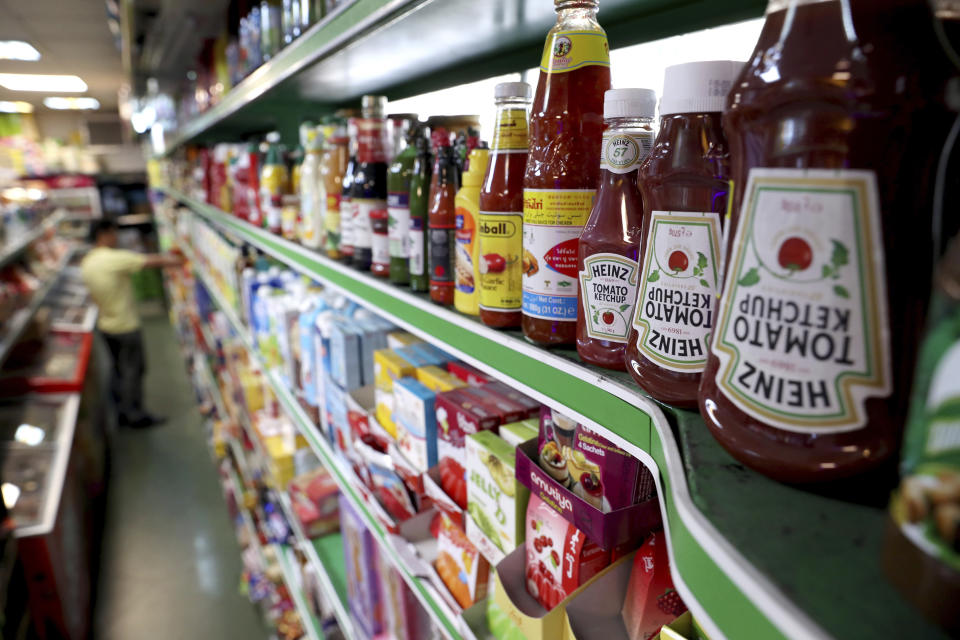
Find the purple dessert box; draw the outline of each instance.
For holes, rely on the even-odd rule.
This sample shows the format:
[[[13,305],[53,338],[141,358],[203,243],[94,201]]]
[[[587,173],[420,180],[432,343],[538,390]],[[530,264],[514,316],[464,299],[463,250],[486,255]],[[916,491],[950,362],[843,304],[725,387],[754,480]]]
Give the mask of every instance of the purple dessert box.
[[[377,560],[378,549],[372,535],[347,499],[341,495],[339,500],[341,528],[345,556],[348,606],[354,614],[353,619],[361,628],[366,637],[373,637],[383,631],[383,616]]]

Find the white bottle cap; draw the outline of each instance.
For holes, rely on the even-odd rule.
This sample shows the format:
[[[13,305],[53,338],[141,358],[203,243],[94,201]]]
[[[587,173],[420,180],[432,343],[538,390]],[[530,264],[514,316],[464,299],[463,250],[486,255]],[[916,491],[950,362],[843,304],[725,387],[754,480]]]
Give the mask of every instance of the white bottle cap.
[[[656,109],[656,92],[650,89],[638,88],[628,88],[624,89],[615,89],[607,90],[604,95],[604,119],[625,117],[638,118],[654,118]]]
[[[503,83],[499,83],[495,86],[494,99],[500,99],[514,97],[530,99],[532,91],[531,86],[525,82],[507,82]]]
[[[682,113],[697,113],[722,112],[729,92],[744,63],[736,61],[704,61],[668,66],[665,71],[664,88],[660,109],[661,116]]]

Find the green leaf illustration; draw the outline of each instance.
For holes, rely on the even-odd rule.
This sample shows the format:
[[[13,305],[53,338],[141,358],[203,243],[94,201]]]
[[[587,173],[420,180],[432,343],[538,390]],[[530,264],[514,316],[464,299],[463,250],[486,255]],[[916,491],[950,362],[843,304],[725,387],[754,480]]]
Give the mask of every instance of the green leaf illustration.
[[[627,310],[631,305],[629,304],[624,304],[620,306],[619,310],[622,312]]]
[[[572,283],[568,281],[560,281],[558,284],[558,286],[563,287],[568,287],[572,285]]]
[[[558,564],[556,560],[554,555],[551,553],[552,554],[548,557],[550,558],[550,562],[554,569],[558,567]]]
[[[708,261],[706,255],[701,252],[697,252],[698,257],[697,266],[701,271],[708,266]]]
[[[754,267],[752,268],[738,281],[738,285],[746,287],[752,286],[758,283],[760,280],[758,269]]]
[[[833,289],[834,293],[839,297],[841,297],[845,299],[849,299],[849,294],[848,290],[844,287],[840,285],[835,285]]]
[[[659,271],[660,270],[654,269],[650,274],[648,277],[647,281],[650,282],[654,282],[658,281],[660,276]]]
[[[831,241],[833,245],[833,250],[831,256],[831,262],[834,268],[835,269],[848,264],[848,249],[844,244],[837,240],[833,239]]]
[[[699,281],[701,285],[707,288],[710,286],[707,280],[701,278]]]
[[[826,278],[832,275],[833,273],[833,269],[830,265],[824,264],[822,267],[822,273],[821,277]]]

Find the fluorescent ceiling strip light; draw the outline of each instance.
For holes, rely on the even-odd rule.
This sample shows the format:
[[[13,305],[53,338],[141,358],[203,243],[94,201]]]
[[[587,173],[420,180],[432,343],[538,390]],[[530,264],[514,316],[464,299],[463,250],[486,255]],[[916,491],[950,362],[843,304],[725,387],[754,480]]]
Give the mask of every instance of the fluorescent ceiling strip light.
[[[10,60],[31,61],[36,61],[40,60],[41,56],[40,52],[34,47],[27,42],[16,40],[4,40],[0,42],[0,59]]]
[[[20,74],[10,73],[0,73],[0,86],[13,91],[73,92],[83,92],[87,90],[87,85],[81,78],[75,75]]]
[[[48,97],[43,99],[43,104],[50,109],[65,110],[94,110],[99,108],[100,104],[97,99],[90,97]]]

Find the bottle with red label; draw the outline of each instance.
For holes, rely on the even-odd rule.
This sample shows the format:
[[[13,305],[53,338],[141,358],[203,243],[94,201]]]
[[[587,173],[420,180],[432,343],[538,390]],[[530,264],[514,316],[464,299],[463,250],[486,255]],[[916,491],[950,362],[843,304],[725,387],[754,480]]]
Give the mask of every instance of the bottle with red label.
[[[640,247],[643,206],[637,182],[639,168],[650,152],[654,140],[653,121],[656,109],[656,94],[651,89],[616,89],[605,92],[604,117],[606,125],[600,157],[601,176],[600,188],[590,215],[579,241],[578,264],[577,352],[585,362],[610,369],[624,370],[624,355],[638,283],[638,256]]]
[[[576,336],[578,239],[591,210],[600,178],[599,157],[603,128],[603,96],[610,87],[609,51],[605,33],[596,20],[598,0],[555,0],[557,22],[547,35],[529,125],[529,152],[524,182],[522,282],[522,328],[528,340],[545,345],[573,344]]]
[[[385,115],[386,98],[382,96],[368,95],[362,97],[362,118],[357,121],[358,134],[357,163],[351,186],[351,205],[353,217],[353,266],[361,270],[372,270],[377,275],[386,277],[389,272],[389,247],[387,201],[387,132]]]
[[[626,367],[640,386],[658,400],[682,407],[695,407],[700,379],[707,358],[722,276],[722,217],[726,210],[729,187],[729,152],[720,119],[726,95],[744,63],[729,61],[709,61],[676,65],[666,68],[659,132],[651,154],[640,169],[639,182],[644,208],[643,246],[636,306],[626,347]]]
[[[730,146],[733,187],[724,285],[700,392],[700,408],[713,435],[737,460],[776,479],[791,482],[828,481],[875,467],[895,453],[906,420],[910,383],[930,289],[935,250],[933,204],[935,170],[950,121],[944,104],[947,79],[954,74],[935,33],[930,5],[926,0],[771,0],[755,52],[734,83],[722,121]]]
[[[450,135],[445,129],[440,128],[432,133],[435,158],[429,197],[428,232],[428,259],[430,291],[431,300],[441,305],[452,305],[454,301],[454,253],[456,220],[455,207],[455,197],[459,187],[459,178],[457,162]]]

